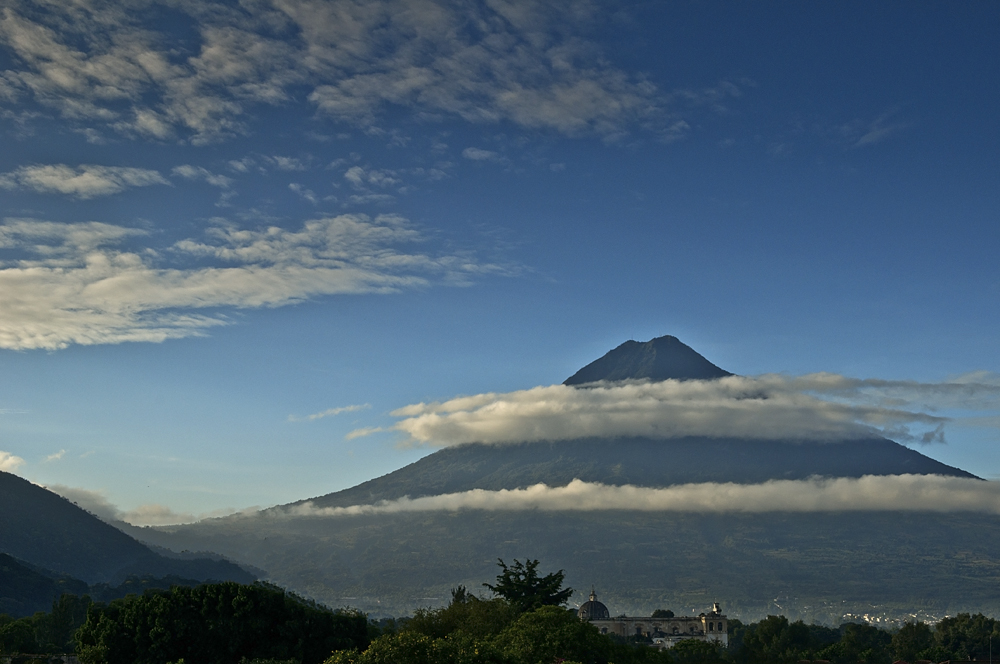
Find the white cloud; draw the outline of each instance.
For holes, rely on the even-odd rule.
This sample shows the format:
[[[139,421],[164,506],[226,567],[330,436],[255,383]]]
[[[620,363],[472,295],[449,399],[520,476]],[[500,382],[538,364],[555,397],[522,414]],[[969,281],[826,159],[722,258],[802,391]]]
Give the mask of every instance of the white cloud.
[[[318,205],[319,200],[315,193],[311,190],[298,183],[290,183],[288,186],[289,189],[298,195],[303,199],[315,205]]]
[[[195,522],[207,518],[233,513],[234,509],[226,509],[198,515],[191,513],[179,513],[164,505],[154,504],[141,505],[131,510],[122,510],[108,500],[106,492],[55,484],[46,486],[45,488],[63,497],[107,523],[124,522],[137,526],[170,525]]]
[[[309,169],[305,162],[301,159],[291,157],[279,156],[275,155],[268,158],[268,159],[278,170],[285,171],[303,171]]]
[[[189,180],[200,180],[217,187],[227,189],[232,185],[232,179],[223,175],[212,173],[203,167],[188,165],[181,165],[172,169],[173,174]]]
[[[50,462],[59,460],[63,458],[66,453],[66,449],[62,449],[55,453],[46,456],[44,460],[46,462]]]
[[[678,485],[665,488],[651,488],[628,485],[612,486],[575,480],[563,487],[551,487],[541,484],[522,489],[492,491],[477,489],[464,492],[380,502],[372,505],[320,508],[309,502],[297,506],[270,510],[265,515],[277,517],[328,517],[385,513],[464,510],[508,511],[525,510],[571,511],[619,510],[661,512],[726,512],[749,513],[772,512],[912,511],[925,512],[977,512],[1000,515],[1000,483],[973,479],[926,475],[894,475],[802,480],[773,480],[761,484],[709,483]]]
[[[597,20],[594,4],[568,0],[459,4],[420,0],[276,0],[272,3],[171,3],[170,10],[188,14],[183,18],[198,26],[195,38],[180,43],[132,3],[47,3],[43,11],[27,0],[8,0],[0,17],[0,42],[16,55],[16,67],[0,73],[0,98],[18,100],[29,96],[76,124],[102,124],[130,136],[167,140],[182,135],[199,144],[246,132],[245,118],[255,105],[291,104],[302,88],[321,114],[371,126],[390,104],[425,114],[451,114],[472,122],[508,122],[572,134],[588,132],[612,136],[655,121],[669,99],[648,82],[610,66],[596,46],[580,36]]]
[[[108,500],[105,491],[94,491],[57,484],[44,486],[45,488],[59,495],[106,522],[111,522],[119,520],[119,509]]]
[[[179,513],[166,506],[158,504],[146,504],[131,510],[119,512],[118,519],[132,525],[141,526],[171,525],[196,522],[203,518],[191,513]]]
[[[401,181],[394,177],[395,172],[387,170],[371,169],[367,170],[359,166],[353,166],[344,173],[344,178],[356,188],[367,190],[367,187],[372,186],[383,188],[390,187],[399,183]]]
[[[31,258],[0,265],[0,349],[59,349],[71,344],[96,344],[141,341],[154,342],[206,333],[209,328],[229,322],[220,311],[199,312],[207,309],[276,307],[323,295],[394,292],[437,282],[463,284],[473,275],[501,271],[497,266],[477,263],[463,255],[440,256],[402,250],[423,240],[420,234],[399,216],[342,215],[309,220],[297,231],[274,227],[247,229],[231,225],[216,225],[202,238],[178,242],[166,252],[118,250],[114,244],[143,232],[102,223],[69,224],[11,219],[0,226],[0,246],[34,254]],[[215,264],[209,267],[173,267],[161,264],[174,256],[184,265],[195,257]]]
[[[19,467],[25,464],[24,459],[4,451],[0,451],[0,471],[15,473]]]
[[[662,438],[697,436],[771,439],[834,440],[883,434],[905,442],[933,442],[943,439],[942,426],[949,419],[922,411],[962,404],[966,408],[1000,409],[1000,386],[954,383],[926,384],[904,381],[858,380],[832,374],[816,374],[799,377],[768,375],[753,377],[734,376],[710,381],[684,381],[597,383],[581,388],[562,385],[543,386],[507,393],[490,393],[406,406],[391,413],[400,420],[392,427],[414,443],[435,446],[627,436]]]
[[[320,412],[311,414],[304,417],[289,415],[288,420],[292,422],[313,421],[327,417],[335,416],[343,413],[354,412],[370,409],[372,405],[367,404],[352,405],[328,409]]]
[[[495,152],[474,147],[469,147],[463,150],[462,155],[464,158],[476,161],[497,161],[499,157],[498,153]]]
[[[81,199],[85,199],[119,193],[130,187],[141,187],[159,184],[164,185],[171,184],[161,174],[154,170],[140,168],[81,165],[75,168],[64,164],[44,165],[23,166],[8,173],[0,174],[0,187],[11,189],[21,188],[43,193],[55,193],[71,195]]]

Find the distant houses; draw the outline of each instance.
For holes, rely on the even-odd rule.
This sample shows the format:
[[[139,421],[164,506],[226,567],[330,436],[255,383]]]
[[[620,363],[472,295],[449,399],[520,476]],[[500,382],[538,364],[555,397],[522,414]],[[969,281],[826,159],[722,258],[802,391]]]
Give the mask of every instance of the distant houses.
[[[717,643],[723,646],[728,646],[728,622],[718,603],[713,604],[712,611],[693,617],[676,617],[671,614],[646,617],[612,616],[606,606],[597,599],[596,593],[592,590],[588,601],[581,605],[578,611],[579,618],[589,622],[599,629],[602,634],[612,634],[624,637],[646,637],[652,639],[654,645],[661,648],[671,648],[682,640],[692,639]]]

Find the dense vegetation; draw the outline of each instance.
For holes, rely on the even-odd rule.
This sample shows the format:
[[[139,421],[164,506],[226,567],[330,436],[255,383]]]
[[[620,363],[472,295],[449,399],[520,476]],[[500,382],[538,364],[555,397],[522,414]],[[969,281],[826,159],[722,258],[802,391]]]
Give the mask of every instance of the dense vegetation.
[[[303,664],[318,664],[333,651],[348,648],[363,648],[368,645],[367,620],[363,614],[330,611],[273,586],[263,584],[245,585],[228,582],[194,587],[175,587],[168,591],[151,591],[89,608],[86,621],[76,634],[78,655],[84,664],[161,664],[183,660],[203,664],[236,664],[244,659],[294,660]]]
[[[988,660],[993,638],[1000,642],[1000,621],[978,614],[949,617],[932,626],[914,621],[890,632],[865,624],[847,623],[835,628],[773,616],[749,625],[730,619],[728,649],[710,642],[686,640],[669,650],[654,649],[648,639],[605,636],[563,606],[569,589],[562,587],[563,571],[540,575],[537,560],[501,562],[495,584],[482,584],[493,590],[494,598],[476,597],[460,586],[452,591],[451,601],[443,608],[418,610],[412,618],[373,623],[357,612],[331,611],[268,584],[243,585],[226,583],[148,591],[104,604],[66,594],[58,600],[51,612],[17,620],[0,615],[0,654],[77,652],[84,664],[163,664],[185,662],[204,664],[520,664],[795,664],[803,660],[826,660],[833,664],[889,664],[894,661]],[[671,611],[660,609],[657,615],[668,616]]]
[[[574,612],[552,604],[529,608],[516,597],[511,602],[504,598],[482,599],[469,595],[464,588],[457,588],[448,607],[421,611],[397,629],[393,624],[365,650],[354,649],[335,652],[324,664],[541,664],[575,662],[586,664],[793,664],[805,660],[826,660],[833,664],[889,664],[894,661],[989,659],[991,637],[1000,637],[1000,622],[981,615],[962,614],[943,620],[933,627],[913,621],[892,632],[866,624],[847,623],[835,628],[789,620],[782,616],[773,616],[746,626],[738,620],[730,620],[730,643],[728,649],[710,642],[686,640],[669,650],[656,650],[639,639],[624,639],[601,635],[595,627],[578,619]],[[500,575],[497,586],[502,590],[523,587],[524,576],[511,584]],[[531,596],[531,591],[522,591],[519,596]]]

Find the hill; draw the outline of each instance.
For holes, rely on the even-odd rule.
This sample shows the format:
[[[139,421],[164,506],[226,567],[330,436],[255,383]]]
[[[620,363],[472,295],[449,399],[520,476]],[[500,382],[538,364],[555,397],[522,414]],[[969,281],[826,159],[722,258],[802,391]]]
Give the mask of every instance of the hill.
[[[215,560],[176,560],[156,554],[143,544],[59,496],[10,473],[0,472],[0,551],[42,568],[91,583],[122,582],[127,576],[179,577],[198,580],[225,580],[252,582],[255,577],[231,562]]]
[[[70,577],[55,574],[29,566],[6,554],[0,553],[0,613],[16,617],[30,615],[38,611],[47,611],[51,609],[53,600],[63,593],[82,595],[87,593],[89,589],[86,583]]]

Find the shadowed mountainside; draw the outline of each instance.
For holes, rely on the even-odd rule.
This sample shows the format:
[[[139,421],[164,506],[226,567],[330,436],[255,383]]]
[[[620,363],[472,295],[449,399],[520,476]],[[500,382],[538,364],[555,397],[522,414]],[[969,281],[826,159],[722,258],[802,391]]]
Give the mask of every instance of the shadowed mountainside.
[[[627,341],[598,359],[582,368],[564,382],[565,385],[578,385],[598,381],[617,381],[633,379],[648,379],[654,381],[668,380],[713,379],[733,375],[715,365],[675,337],[671,336],[662,336],[646,342]]]
[[[606,484],[657,487],[699,482],[758,483],[773,479],[801,480],[812,476],[859,478],[864,475],[934,474],[973,478],[972,474],[939,462],[893,441],[877,438],[826,443],[699,438],[668,439],[624,438],[493,445],[471,444],[440,450],[403,468],[348,489],[311,499],[318,507],[343,507],[396,499],[406,496],[415,497],[480,489],[492,490],[522,488],[543,482],[550,486],[564,486],[574,479]]]
[[[177,560],[158,555],[143,544],[54,493],[10,473],[0,472],[0,551],[42,568],[80,579],[88,583],[121,582],[129,575],[163,577],[171,575],[196,580],[227,580],[252,583],[254,576],[229,561],[205,560]]]
[[[22,616],[31,615],[36,612],[50,610],[53,600],[63,593],[82,595],[88,592],[89,588],[85,582],[65,576],[52,574],[29,566],[6,554],[0,553],[0,613],[12,616]]]

